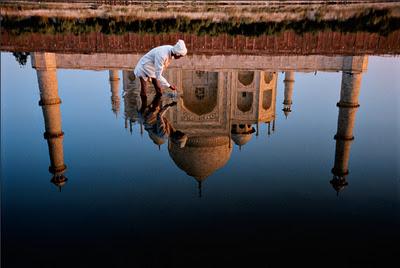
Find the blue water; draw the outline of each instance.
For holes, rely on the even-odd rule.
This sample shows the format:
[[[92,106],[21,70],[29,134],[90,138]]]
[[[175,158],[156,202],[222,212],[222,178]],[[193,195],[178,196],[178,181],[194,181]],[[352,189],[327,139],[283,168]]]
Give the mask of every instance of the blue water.
[[[144,267],[186,267],[182,263],[190,262],[193,267],[204,267],[210,257],[220,264],[234,262],[235,256],[247,266],[254,256],[271,264],[290,262],[285,256],[294,252],[300,262],[319,264],[319,258],[333,256],[330,265],[356,262],[378,264],[395,257],[399,237],[400,141],[400,63],[397,57],[369,57],[368,70],[362,76],[361,90],[349,163],[348,185],[338,196],[330,184],[335,154],[335,141],[333,137],[337,129],[339,95],[342,76],[340,72],[295,73],[292,113],[286,120],[282,111],[284,74],[278,73],[275,132],[267,136],[267,124],[261,122],[259,133],[240,149],[234,144],[228,163],[203,181],[201,199],[198,195],[197,182],[174,164],[164,143],[159,150],[145,133],[141,137],[139,124],[134,124],[132,135],[124,126],[124,100],[120,82],[121,106],[118,116],[111,111],[111,94],[107,71],[69,70],[61,69],[57,71],[64,137],[64,154],[67,182],[60,192],[50,181],[48,145],[43,136],[44,124],[36,72],[29,60],[26,66],[20,66],[11,54],[1,52],[1,160],[2,260],[6,267],[18,267],[29,264],[33,267],[88,267],[101,264],[117,267],[145,263]]]

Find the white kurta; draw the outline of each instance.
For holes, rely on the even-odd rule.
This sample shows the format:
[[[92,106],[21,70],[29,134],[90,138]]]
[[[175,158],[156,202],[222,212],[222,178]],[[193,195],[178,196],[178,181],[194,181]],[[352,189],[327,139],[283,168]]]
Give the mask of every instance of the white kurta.
[[[160,81],[161,86],[167,88],[171,86],[166,79],[162,75],[163,71],[169,64],[172,57],[172,52],[173,46],[169,45],[163,45],[165,46],[160,46],[152,49],[140,59],[135,68],[134,73],[136,77],[141,77],[146,79],[147,77],[154,78]]]

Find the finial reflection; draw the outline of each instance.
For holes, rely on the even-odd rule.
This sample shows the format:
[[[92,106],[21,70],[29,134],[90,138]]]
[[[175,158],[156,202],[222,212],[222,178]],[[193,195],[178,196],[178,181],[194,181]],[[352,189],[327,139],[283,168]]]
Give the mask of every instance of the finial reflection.
[[[238,145],[240,150],[241,150],[241,146],[247,144],[245,143],[249,142],[252,137],[252,135],[255,131],[254,127],[251,126],[253,125],[247,124],[242,124],[236,125],[238,124],[233,124],[231,133],[232,135],[231,137],[235,144]]]

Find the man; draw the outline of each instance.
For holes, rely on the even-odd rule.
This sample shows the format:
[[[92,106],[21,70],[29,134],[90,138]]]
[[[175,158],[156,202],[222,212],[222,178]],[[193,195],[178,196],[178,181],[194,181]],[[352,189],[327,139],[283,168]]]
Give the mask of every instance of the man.
[[[168,45],[160,46],[152,49],[140,59],[134,70],[134,75],[140,79],[141,86],[141,90],[140,95],[145,97],[147,86],[147,81],[151,81],[154,86],[157,95],[162,95],[162,88],[169,88],[176,91],[176,86],[169,83],[162,75],[163,71],[169,64],[172,58],[179,59],[187,54],[187,50],[185,44],[183,40],[179,40],[174,46]]]

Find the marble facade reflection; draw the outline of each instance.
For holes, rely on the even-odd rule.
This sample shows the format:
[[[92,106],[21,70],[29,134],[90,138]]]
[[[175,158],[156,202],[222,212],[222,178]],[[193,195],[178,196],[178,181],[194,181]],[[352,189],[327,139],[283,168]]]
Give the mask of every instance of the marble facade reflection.
[[[174,143],[169,142],[168,147],[169,155],[177,166],[198,181],[200,188],[202,182],[217,170],[225,166],[231,156],[233,143],[241,148],[252,138],[259,123],[269,123],[275,120],[276,96],[278,73],[248,70],[227,70],[218,72],[174,69],[166,71],[167,79],[178,87],[178,97],[177,105],[170,109],[167,116],[173,127],[188,135],[188,139],[185,147],[181,148]],[[130,71],[124,71],[124,86],[125,114],[129,123],[137,122],[141,124],[140,117],[136,111],[140,110],[141,103],[139,99],[139,82],[130,78]]]
[[[164,73],[167,79],[178,87],[177,104],[169,109],[165,116],[174,128],[186,134],[188,138],[185,146],[181,147],[169,141],[167,146],[170,157],[178,167],[198,182],[200,196],[202,183],[217,170],[225,166],[231,156],[233,147],[237,145],[240,150],[256,135],[260,134],[260,124],[267,124],[267,135],[275,130],[277,85],[279,80],[278,73],[283,71],[284,97],[282,111],[287,118],[292,110],[295,71],[342,71],[342,79],[340,99],[337,105],[339,109],[334,166],[332,170],[333,178],[330,182],[338,193],[348,184],[346,176],[349,172],[349,158],[359,94],[362,73],[367,69],[368,57],[346,57],[340,56],[331,58],[318,56],[299,57],[295,59],[291,56],[286,57],[278,56],[274,59],[268,57],[270,61],[276,62],[279,68],[273,69],[258,59],[254,64],[257,68],[249,68],[246,60],[238,62],[236,66],[230,64],[230,59],[225,57],[226,62],[218,63],[218,68],[212,68],[213,57],[202,59],[194,55],[182,63],[184,69],[173,66]],[[81,68],[82,61],[74,65],[73,57],[66,55],[57,55],[53,53],[33,53],[32,65],[37,72],[46,132],[50,156],[50,171],[53,175],[52,182],[60,186],[64,184],[66,180],[64,173],[66,169],[63,154],[60,105],[61,101],[58,96],[56,69],[60,67],[65,68]],[[125,126],[132,133],[134,124],[140,124],[140,132],[143,136],[144,130],[140,110],[144,104],[140,98],[139,82],[131,74],[131,70],[118,66],[125,66],[127,62],[121,62],[112,67],[107,60],[102,68],[109,70],[112,112],[117,115],[121,109],[119,91],[120,83],[119,70],[122,70],[122,80]],[[149,102],[154,97],[154,87],[149,84]],[[92,65],[94,69],[98,70],[98,58],[93,58]],[[84,69],[91,68],[89,63]]]

